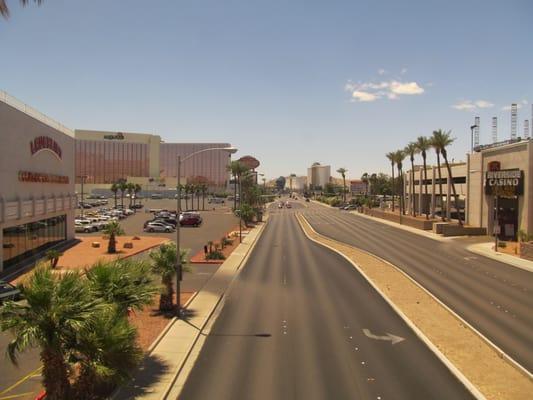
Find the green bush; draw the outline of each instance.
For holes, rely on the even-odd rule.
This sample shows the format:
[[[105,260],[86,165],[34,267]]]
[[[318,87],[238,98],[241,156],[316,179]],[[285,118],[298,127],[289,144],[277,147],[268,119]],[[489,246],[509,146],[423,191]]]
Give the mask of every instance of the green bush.
[[[505,248],[507,247],[507,243],[503,241],[501,241],[498,243],[498,247]]]
[[[225,260],[226,257],[222,254],[222,252],[218,250],[214,250],[206,255],[206,260]]]

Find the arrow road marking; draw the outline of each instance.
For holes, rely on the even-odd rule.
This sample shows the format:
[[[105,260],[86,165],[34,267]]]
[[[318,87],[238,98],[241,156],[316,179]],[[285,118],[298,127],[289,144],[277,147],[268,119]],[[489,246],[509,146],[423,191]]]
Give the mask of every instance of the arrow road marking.
[[[388,332],[386,336],[373,335],[369,329],[363,329],[363,333],[369,338],[377,340],[391,341],[391,344],[394,345],[401,342],[405,340],[405,338],[394,335],[393,335],[389,333]]]

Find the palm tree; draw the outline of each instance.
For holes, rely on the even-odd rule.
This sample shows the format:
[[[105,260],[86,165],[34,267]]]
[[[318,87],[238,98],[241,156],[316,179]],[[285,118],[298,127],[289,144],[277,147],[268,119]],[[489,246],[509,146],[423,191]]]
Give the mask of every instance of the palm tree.
[[[441,138],[437,131],[433,131],[433,135],[430,140],[431,140],[431,144],[435,151],[437,156],[438,177],[439,183],[440,203],[440,207],[441,217],[442,221],[445,221],[445,217],[443,203],[442,179],[441,170],[440,160],[441,148],[441,144],[440,142]]]
[[[415,204],[415,198],[414,191],[415,187],[414,182],[414,157],[418,150],[417,144],[414,142],[410,142],[404,149],[405,154],[409,156],[411,164],[410,184],[411,188],[410,204],[411,210],[412,217],[416,217]]]
[[[119,236],[124,235],[125,232],[117,221],[112,221],[104,228],[102,232],[107,235],[109,235],[108,249],[108,253],[112,254],[117,252],[116,251],[116,236]]]
[[[366,171],[365,173],[363,173],[361,177],[361,181],[365,184],[365,196],[368,196],[368,189],[369,175]]]
[[[395,155],[395,163],[397,167],[398,173],[398,177],[400,185],[400,212],[401,214],[405,214],[404,196],[404,189],[403,180],[402,167],[403,161],[405,157],[405,154],[403,150],[398,150],[394,153]]]
[[[131,183],[126,183],[126,188],[127,192],[129,195],[129,206],[127,207],[131,208],[133,199],[133,195],[135,190],[135,184]]]
[[[43,365],[42,377],[47,399],[58,400],[71,398],[70,369],[67,363],[70,353],[68,347],[77,338],[80,331],[84,326],[91,325],[97,314],[107,306],[101,300],[94,297],[89,288],[78,272],[68,272],[64,274],[55,274],[48,268],[40,265],[25,283],[19,286],[25,300],[24,304],[11,301],[6,302],[0,308],[0,331],[10,331],[14,336],[7,348],[7,353],[11,361],[16,364],[18,355],[31,347],[40,347],[40,358]]]
[[[204,212],[205,208],[205,199],[207,192],[208,187],[207,186],[204,182],[203,184],[201,184],[202,202],[202,209]]]
[[[119,189],[119,187],[117,183],[113,183],[111,186],[110,190],[113,192],[114,196],[114,202],[115,210],[117,207],[117,193]]]
[[[143,353],[137,342],[137,329],[129,323],[127,317],[116,307],[110,307],[98,313],[91,325],[81,331],[78,337],[75,355],[79,363],[79,376],[73,387],[74,394],[71,398],[86,400],[98,398],[107,398],[113,387],[126,381],[136,369],[142,359]]]
[[[144,261],[129,259],[121,259],[123,260],[103,261],[99,261],[86,271],[86,275],[91,289],[95,296],[110,304],[116,304],[120,313],[125,314],[129,310],[135,309],[140,310],[146,305],[151,304],[154,296],[157,292],[157,288],[154,284],[150,272],[150,265]]]
[[[423,161],[424,179],[423,177],[424,183],[424,189],[425,201],[427,201],[427,163],[426,165],[427,151],[431,146],[431,140],[423,136],[419,136],[416,142],[418,150],[422,157]],[[425,209],[426,219],[429,219],[429,209]],[[419,211],[422,212],[422,210]]]
[[[121,194],[121,206],[123,209],[124,205],[123,202],[124,198],[124,194],[128,188],[128,186],[125,180],[121,180],[118,185],[118,189],[120,190]]]
[[[142,191],[142,189],[141,185],[137,184],[135,184],[134,187],[135,201],[136,200],[138,195],[138,193]],[[134,205],[135,203],[135,202],[134,200]]]
[[[234,208],[233,206],[234,211],[236,210],[237,188],[237,184],[241,185],[240,184],[240,178],[243,173],[248,170],[248,169],[244,164],[237,160],[235,161],[231,161],[227,168],[229,172],[233,175],[234,179]]]
[[[341,175],[343,179],[343,202],[346,203],[346,177],[345,175],[348,170],[345,168],[342,167],[337,170],[337,173],[341,174]]]
[[[58,263],[59,259],[59,258],[64,254],[59,251],[54,249],[51,249],[45,253],[46,258],[50,263],[50,268],[55,269]]]
[[[454,182],[450,165],[447,158],[447,147],[453,143],[455,139],[451,137],[451,131],[447,132],[441,129],[433,132],[434,146],[438,147],[444,159],[448,173],[448,176],[451,183],[455,206],[456,212],[457,212],[458,224],[463,225],[462,221],[459,207],[459,203]]]
[[[394,175],[395,157],[395,152],[390,152],[386,154],[387,159],[391,162],[392,176],[392,210],[394,213],[395,207],[394,207],[395,187]]]
[[[7,5],[5,0],[0,0],[0,15],[7,19],[9,16],[9,9]],[[20,3],[24,6],[26,6],[29,2],[29,0],[20,0]],[[33,2],[38,4],[39,6],[42,2],[42,0],[33,0]]]
[[[173,242],[169,244],[163,244],[157,249],[150,252],[149,256],[152,262],[152,272],[161,276],[161,282],[163,286],[163,289],[160,296],[159,309],[161,311],[171,311],[174,309],[173,298],[174,289],[173,288],[173,280],[176,274],[176,246]],[[186,251],[180,251],[181,265],[186,265]]]

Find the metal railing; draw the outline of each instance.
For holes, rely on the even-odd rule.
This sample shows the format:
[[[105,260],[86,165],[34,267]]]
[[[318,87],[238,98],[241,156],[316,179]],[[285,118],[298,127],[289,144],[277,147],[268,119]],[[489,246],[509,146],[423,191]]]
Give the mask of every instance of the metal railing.
[[[51,118],[47,116],[2,90],[0,90],[0,100],[6,104],[21,111],[35,119],[59,131],[72,137],[74,137],[74,131]]]

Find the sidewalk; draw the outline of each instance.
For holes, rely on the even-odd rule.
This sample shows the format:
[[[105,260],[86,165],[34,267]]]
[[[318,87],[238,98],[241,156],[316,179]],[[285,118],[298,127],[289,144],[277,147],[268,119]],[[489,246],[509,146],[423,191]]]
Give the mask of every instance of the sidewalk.
[[[117,391],[111,399],[118,400],[143,399],[165,399],[172,388],[176,379],[205,326],[222,297],[255,244],[267,223],[263,223],[247,235],[242,242],[225,261],[197,295],[192,300],[185,311],[183,319],[174,319],[166,333],[160,338],[144,361],[141,367],[131,382]]]
[[[475,244],[467,246],[467,250],[471,252],[505,263],[509,264],[515,267],[531,272],[533,272],[533,261],[526,260],[519,257],[506,254],[499,252],[494,251],[494,242],[489,242],[487,243],[483,243]]]

